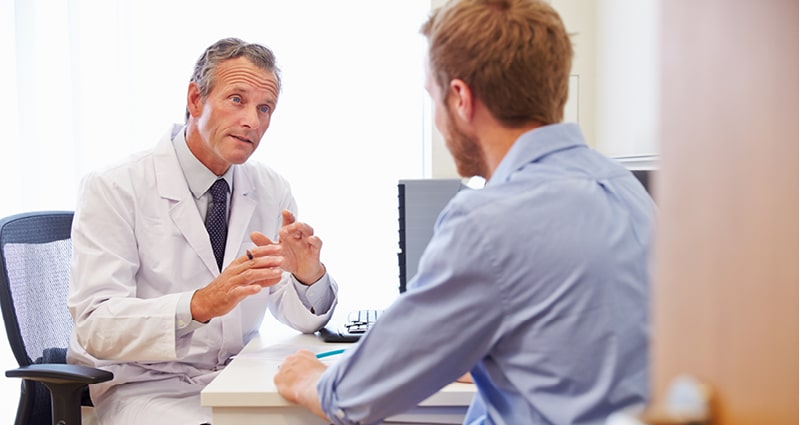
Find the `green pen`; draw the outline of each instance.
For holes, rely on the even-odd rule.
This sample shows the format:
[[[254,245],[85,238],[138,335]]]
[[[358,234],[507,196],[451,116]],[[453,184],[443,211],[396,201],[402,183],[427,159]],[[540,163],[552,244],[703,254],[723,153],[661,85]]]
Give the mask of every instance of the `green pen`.
[[[337,350],[333,350],[316,354],[315,356],[319,359],[343,353],[346,349],[339,349]]]

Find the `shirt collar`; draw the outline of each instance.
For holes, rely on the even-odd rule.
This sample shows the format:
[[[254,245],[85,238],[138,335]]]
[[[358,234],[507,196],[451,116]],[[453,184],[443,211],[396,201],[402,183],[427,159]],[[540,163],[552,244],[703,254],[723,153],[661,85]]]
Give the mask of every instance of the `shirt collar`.
[[[193,196],[198,199],[207,192],[211,185],[219,178],[197,159],[188,147],[185,137],[185,126],[174,134],[173,139],[173,143],[179,163]],[[222,177],[225,179],[232,192],[233,184],[233,166],[231,166]]]
[[[537,128],[524,133],[517,139],[502,160],[485,186],[499,184],[505,182],[518,170],[528,163],[536,162],[554,152],[580,146],[587,146],[579,126],[573,123],[563,123],[561,124],[553,124]]]

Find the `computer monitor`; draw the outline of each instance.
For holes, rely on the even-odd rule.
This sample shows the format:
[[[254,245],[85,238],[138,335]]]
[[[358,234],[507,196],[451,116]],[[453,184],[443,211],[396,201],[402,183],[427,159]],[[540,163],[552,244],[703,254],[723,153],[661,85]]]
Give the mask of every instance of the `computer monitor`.
[[[412,179],[400,180],[398,184],[398,220],[399,242],[398,262],[399,272],[399,293],[405,292],[407,283],[416,274],[419,260],[432,236],[435,222],[438,216],[453,196],[465,187],[460,179]]]
[[[655,201],[654,190],[654,181],[658,168],[658,155],[633,155],[629,156],[615,157],[614,159],[633,173],[649,194]]]
[[[652,187],[653,185],[653,178],[656,170],[652,169],[632,169],[630,170],[643,186],[648,193],[653,197]]]

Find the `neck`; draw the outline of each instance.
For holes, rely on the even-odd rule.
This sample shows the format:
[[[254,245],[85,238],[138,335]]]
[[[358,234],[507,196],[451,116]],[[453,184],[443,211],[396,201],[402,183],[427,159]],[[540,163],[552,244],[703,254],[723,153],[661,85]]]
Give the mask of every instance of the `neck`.
[[[484,159],[486,166],[486,176],[484,176],[487,181],[490,179],[496,169],[518,138],[524,133],[542,126],[541,124],[527,124],[520,127],[506,127],[490,116],[484,125],[476,125],[476,135],[479,143],[483,149]]]

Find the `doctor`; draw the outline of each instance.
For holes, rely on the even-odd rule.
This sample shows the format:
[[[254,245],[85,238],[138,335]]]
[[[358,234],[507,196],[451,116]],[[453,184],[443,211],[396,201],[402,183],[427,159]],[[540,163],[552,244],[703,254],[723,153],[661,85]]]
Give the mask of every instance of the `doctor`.
[[[99,424],[198,424],[211,422],[210,410],[200,405],[200,392],[258,331],[267,307],[278,320],[302,332],[311,333],[326,325],[336,304],[337,286],[320,261],[321,242],[309,225],[295,220],[297,207],[287,181],[267,166],[247,161],[258,146],[276,108],[281,82],[273,54],[268,48],[236,39],[223,39],[210,46],[198,59],[188,88],[185,126],[174,126],[154,148],[125,162],[88,175],[83,182],[73,225],[72,283],[68,303],[75,325],[68,352],[68,362],[104,368],[114,373],[114,380],[90,388]],[[222,228],[228,235],[215,254],[205,222],[214,206],[221,206]],[[214,199],[209,188],[219,179],[224,196]]]

